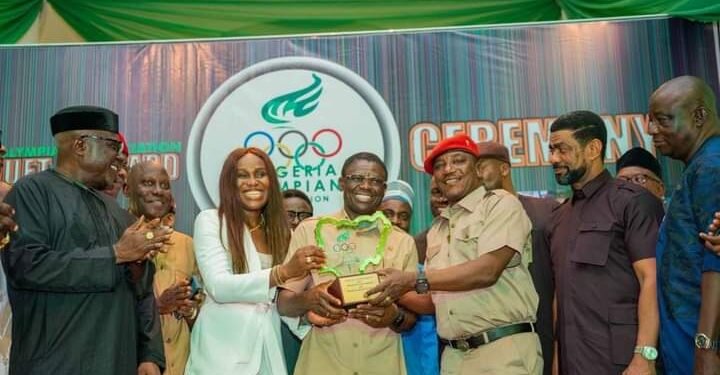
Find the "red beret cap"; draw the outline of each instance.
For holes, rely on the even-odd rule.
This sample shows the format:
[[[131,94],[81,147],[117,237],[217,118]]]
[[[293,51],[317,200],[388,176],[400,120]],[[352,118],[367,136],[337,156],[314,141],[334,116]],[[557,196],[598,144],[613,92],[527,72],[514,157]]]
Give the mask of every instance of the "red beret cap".
[[[118,133],[118,138],[122,144],[121,152],[125,155],[126,158],[129,157],[129,148],[123,133],[119,132]]]
[[[439,156],[449,151],[463,151],[471,154],[476,157],[478,157],[479,153],[477,145],[470,137],[463,133],[445,139],[437,144],[426,158],[424,162],[424,168],[425,172],[432,175],[433,173],[433,164],[435,159]]]

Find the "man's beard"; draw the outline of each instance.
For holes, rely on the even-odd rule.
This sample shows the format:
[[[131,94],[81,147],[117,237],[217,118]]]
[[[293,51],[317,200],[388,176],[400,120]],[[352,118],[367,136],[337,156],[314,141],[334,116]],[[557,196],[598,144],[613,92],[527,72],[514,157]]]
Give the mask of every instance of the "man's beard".
[[[572,169],[569,167],[565,167],[569,171],[563,175],[559,176],[560,175],[555,175],[556,180],[558,184],[563,185],[571,185],[579,181],[586,173],[587,169],[585,165],[583,165],[576,169]]]

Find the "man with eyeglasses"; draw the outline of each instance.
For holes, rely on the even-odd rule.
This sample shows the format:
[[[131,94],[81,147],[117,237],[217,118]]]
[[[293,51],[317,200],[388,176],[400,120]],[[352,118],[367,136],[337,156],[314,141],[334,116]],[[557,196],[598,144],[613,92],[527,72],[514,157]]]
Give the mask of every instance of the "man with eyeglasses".
[[[283,191],[283,201],[288,221],[292,230],[296,229],[300,222],[313,216],[313,207],[310,199],[303,191],[295,189],[290,189]]]
[[[281,315],[296,317],[305,315],[314,325],[303,341],[295,371],[295,375],[335,374],[342,375],[365,374],[406,374],[400,337],[399,333],[411,329],[415,322],[415,315],[392,302],[382,306],[362,304],[344,310],[339,299],[328,293],[328,287],[336,277],[371,272],[387,267],[411,270],[416,267],[417,257],[413,238],[398,228],[390,225],[378,210],[386,189],[387,170],[381,159],[375,154],[362,152],[350,156],[342,167],[339,185],[343,192],[343,210],[329,217],[316,217],[302,221],[293,233],[287,257],[291,258],[296,251],[316,244],[316,229],[325,242],[327,272],[315,273],[299,280],[290,280],[283,285],[278,297],[278,308]],[[353,223],[353,229],[336,227],[336,220],[352,221],[377,213],[376,217]]]
[[[661,169],[657,159],[648,151],[640,147],[636,147],[629,150],[620,157],[616,163],[616,178],[631,182],[644,187],[660,199],[664,199],[665,190],[661,175]]]
[[[147,260],[169,242],[171,232],[164,228],[135,219],[101,191],[115,180],[121,142],[117,139],[118,117],[114,112],[101,107],[77,106],[63,109],[50,118],[51,128],[58,150],[56,167],[20,178],[7,197],[6,202],[15,209],[16,231],[10,233],[10,242],[2,252],[2,261],[7,277],[10,300],[13,308],[13,340],[10,357],[10,372],[18,374],[157,374],[165,366],[160,328],[152,287],[154,268]]]
[[[662,154],[683,162],[685,167],[678,187],[672,194],[665,218],[661,227],[656,248],[658,269],[657,284],[660,318],[660,346],[666,374],[705,374],[716,373],[720,367],[720,320],[720,256],[704,248],[703,242],[707,241],[707,234],[701,234],[713,220],[713,216],[720,206],[720,127],[715,94],[708,84],[696,77],[681,76],[664,83],[650,96],[649,111],[649,133],[657,150]]]
[[[309,328],[306,324],[290,319],[286,321],[283,319],[281,326],[281,335],[286,364],[288,374],[293,374],[302,342],[302,338],[306,335]],[[301,222],[313,216],[313,207],[310,199],[303,191],[296,189],[283,190],[283,202],[286,213],[288,222],[293,232]]]

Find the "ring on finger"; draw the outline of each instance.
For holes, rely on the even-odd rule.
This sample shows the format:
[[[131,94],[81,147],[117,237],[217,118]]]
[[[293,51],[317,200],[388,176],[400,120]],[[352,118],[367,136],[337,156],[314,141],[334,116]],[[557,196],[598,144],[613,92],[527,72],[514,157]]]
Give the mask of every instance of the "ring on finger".
[[[312,257],[308,256],[306,256],[305,259],[306,264],[311,264],[313,262]]]
[[[146,240],[153,240],[154,238],[155,237],[153,232],[151,231],[149,231],[145,233],[145,236]]]

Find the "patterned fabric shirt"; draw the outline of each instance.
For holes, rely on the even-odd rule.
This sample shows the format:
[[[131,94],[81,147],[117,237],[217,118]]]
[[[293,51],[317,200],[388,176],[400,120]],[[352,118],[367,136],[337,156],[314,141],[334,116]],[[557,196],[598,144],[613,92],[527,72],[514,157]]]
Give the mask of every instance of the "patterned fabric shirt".
[[[672,195],[665,219],[660,229],[657,247],[657,283],[661,326],[660,339],[660,347],[666,374],[688,374],[693,372],[694,345],[693,338],[696,333],[701,299],[701,285],[702,271],[720,272],[720,257],[705,249],[698,234],[706,229],[712,220],[714,212],[720,210],[720,135],[707,140],[688,162],[680,183]]]

